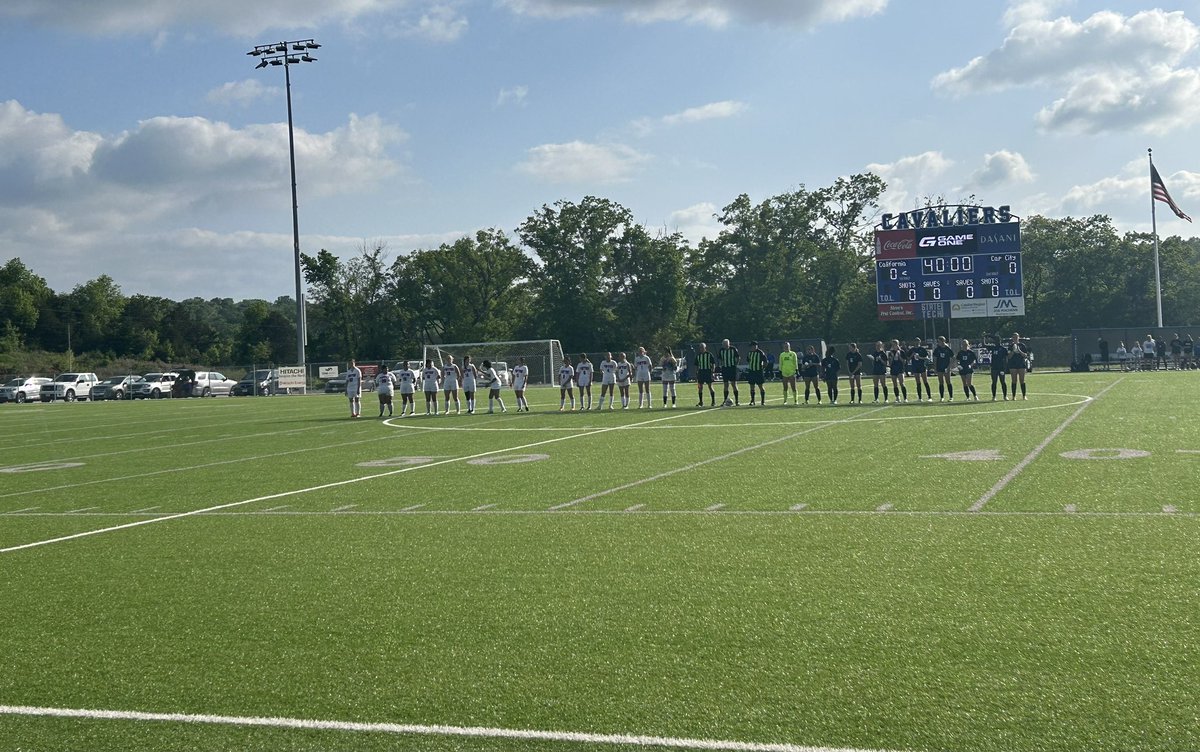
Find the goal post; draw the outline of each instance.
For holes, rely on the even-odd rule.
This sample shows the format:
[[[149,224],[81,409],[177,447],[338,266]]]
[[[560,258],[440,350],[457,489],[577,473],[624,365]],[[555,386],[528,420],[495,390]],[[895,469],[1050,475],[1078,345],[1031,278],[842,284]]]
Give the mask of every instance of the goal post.
[[[470,355],[475,366],[481,366],[483,360],[504,364],[508,371],[514,368],[523,356],[529,369],[529,381],[531,385],[556,383],[556,375],[564,360],[563,350],[560,341],[556,339],[537,340],[428,344],[424,346],[422,360],[432,360],[437,367],[443,365],[448,355],[454,356],[455,362],[461,364],[464,355]],[[507,385],[510,381],[505,373],[501,375]]]

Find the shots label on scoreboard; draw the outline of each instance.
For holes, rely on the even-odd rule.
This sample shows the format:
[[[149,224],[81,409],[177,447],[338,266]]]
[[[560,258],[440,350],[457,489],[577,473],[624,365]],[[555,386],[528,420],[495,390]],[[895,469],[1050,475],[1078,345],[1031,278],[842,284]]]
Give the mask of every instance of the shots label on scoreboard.
[[[877,229],[875,235],[878,316],[882,320],[1008,316],[1024,315],[1019,221],[1010,215],[1007,220],[988,224],[948,224],[902,229]],[[969,212],[954,212],[966,216],[975,216]]]

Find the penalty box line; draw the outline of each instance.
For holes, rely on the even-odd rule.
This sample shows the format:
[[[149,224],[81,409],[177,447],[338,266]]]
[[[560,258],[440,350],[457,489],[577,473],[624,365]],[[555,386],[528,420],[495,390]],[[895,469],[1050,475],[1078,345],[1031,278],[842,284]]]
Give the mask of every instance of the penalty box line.
[[[710,464],[732,458],[750,452],[794,439],[834,425],[842,425],[887,408],[878,407],[861,414],[839,420],[825,422],[781,437],[743,448],[724,454],[699,461],[645,478],[601,491],[567,502],[550,507],[549,511],[561,510],[615,493],[656,481]],[[711,508],[707,511],[717,511]]]
[[[881,752],[885,751],[798,745],[787,743],[764,743],[666,737],[630,734],[608,734],[485,727],[339,721],[275,717],[253,717],[195,714],[0,705],[0,715],[98,720],[142,721],[244,727],[255,727],[420,736],[462,737],[482,739],[504,739],[524,741],[542,741],[596,745],[620,745],[651,748],[664,748],[734,752]]]
[[[417,465],[408,466],[391,471],[297,489],[160,517],[132,522],[4,548],[0,548],[0,554],[10,553],[163,522],[195,516],[238,507],[258,502],[274,500],[302,494],[331,489],[428,468],[500,454],[504,454],[568,440],[586,437],[652,423],[691,416],[696,413],[685,412],[632,424],[616,426],[539,441],[518,446],[494,450]]]
[[[979,512],[999,493],[1033,462],[1041,453],[1077,419],[1087,407],[1097,401],[1110,390],[1122,382],[1127,377],[1121,377],[1097,393],[1094,398],[1084,403],[1053,431],[1023,459],[988,491],[972,504],[968,511]]]

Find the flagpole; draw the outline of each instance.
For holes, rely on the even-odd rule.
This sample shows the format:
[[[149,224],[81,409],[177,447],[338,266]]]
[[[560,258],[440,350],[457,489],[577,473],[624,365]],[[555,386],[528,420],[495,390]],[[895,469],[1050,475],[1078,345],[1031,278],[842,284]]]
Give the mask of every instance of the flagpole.
[[[1151,190],[1150,194],[1152,213],[1152,227],[1154,239],[1154,262],[1157,312],[1157,325],[1160,329],[1163,327],[1162,294],[1159,249],[1159,242],[1157,234],[1155,201],[1153,187],[1153,169],[1152,148],[1148,148],[1148,157],[1151,170],[1150,178],[1151,182]]]

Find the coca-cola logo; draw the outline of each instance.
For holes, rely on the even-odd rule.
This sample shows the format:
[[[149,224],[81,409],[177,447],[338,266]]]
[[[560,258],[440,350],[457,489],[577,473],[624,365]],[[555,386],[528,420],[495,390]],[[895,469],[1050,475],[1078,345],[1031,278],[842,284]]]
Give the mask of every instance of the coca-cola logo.
[[[882,251],[911,250],[914,248],[914,241],[911,239],[897,240],[890,240],[882,242]]]

